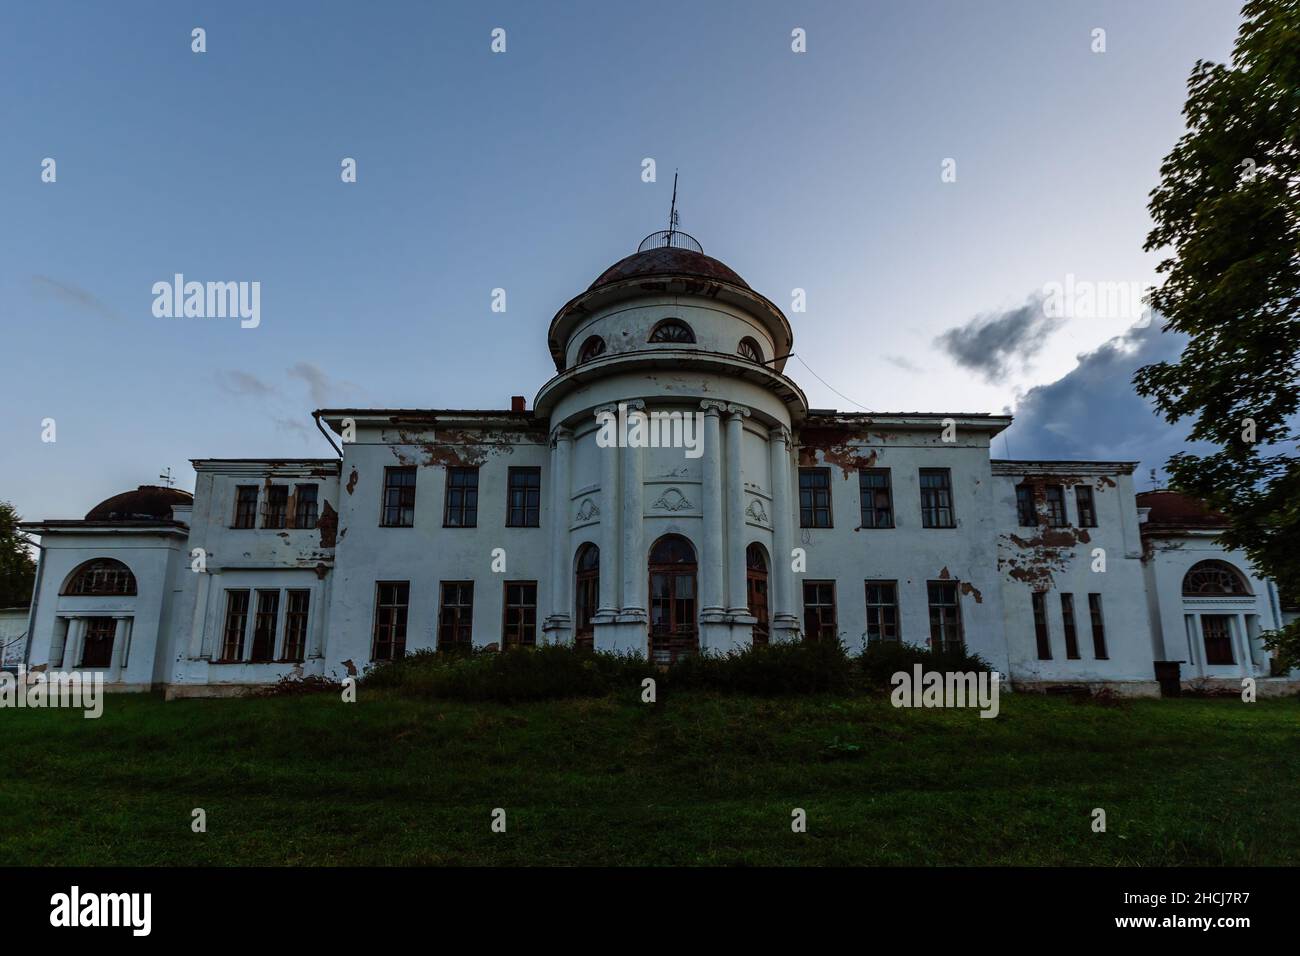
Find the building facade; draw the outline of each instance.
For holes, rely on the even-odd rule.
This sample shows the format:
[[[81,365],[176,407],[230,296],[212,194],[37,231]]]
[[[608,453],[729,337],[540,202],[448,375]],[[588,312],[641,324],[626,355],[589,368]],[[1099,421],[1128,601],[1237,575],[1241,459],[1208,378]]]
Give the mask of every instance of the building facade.
[[[504,647],[551,642],[646,655],[665,664],[686,653],[724,653],[762,642],[839,639],[854,648],[877,640],[969,649],[1021,687],[1085,684],[1151,694],[1159,662],[1183,661],[1184,677],[1273,680],[1259,634],[1281,623],[1275,592],[1207,529],[1145,528],[1129,462],[994,461],[989,448],[1011,417],[968,413],[845,413],[813,408],[785,370],[794,332],[781,310],[682,232],[654,234],[561,308],[549,324],[548,345],[556,369],[531,404],[516,396],[508,410],[322,408],[312,414],[337,457],[290,460],[195,459],[195,495],[146,486],[99,505],[81,521],[29,522],[43,543],[26,660],[32,667],[103,669],[111,686],[125,690],[164,686],[172,696],[234,693],[299,675],[343,677],[419,648]],[[1202,559],[1229,568],[1228,576],[1203,573]]]

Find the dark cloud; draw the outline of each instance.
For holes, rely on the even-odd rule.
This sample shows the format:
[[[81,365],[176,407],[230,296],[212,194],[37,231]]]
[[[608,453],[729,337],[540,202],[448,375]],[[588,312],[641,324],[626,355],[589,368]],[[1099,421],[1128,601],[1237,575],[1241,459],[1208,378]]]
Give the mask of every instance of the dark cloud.
[[[32,276],[33,291],[40,297],[51,298],[109,319],[118,320],[122,317],[113,309],[93,294],[73,283],[59,280],[43,275]]]
[[[1076,368],[1057,381],[1030,389],[1017,404],[1014,424],[993,444],[996,455],[1022,459],[1115,460],[1142,462],[1135,476],[1140,486],[1148,485],[1148,470],[1154,467],[1161,471],[1170,455],[1182,449],[1204,453],[1209,446],[1188,444],[1184,437],[1191,426],[1190,419],[1172,426],[1156,413],[1151,402],[1137,394],[1131,382],[1136,369],[1152,362],[1177,360],[1187,339],[1176,333],[1162,333],[1159,320],[1135,326],[1092,351],[1079,356]]]
[[[1040,351],[1049,336],[1064,323],[1065,319],[1046,316],[1043,306],[1043,296],[1037,293],[1030,296],[1025,304],[1010,311],[980,314],[964,325],[947,330],[935,339],[935,344],[945,352],[959,365],[979,374],[988,382],[1001,382],[1013,368],[1024,368],[1029,360]]]

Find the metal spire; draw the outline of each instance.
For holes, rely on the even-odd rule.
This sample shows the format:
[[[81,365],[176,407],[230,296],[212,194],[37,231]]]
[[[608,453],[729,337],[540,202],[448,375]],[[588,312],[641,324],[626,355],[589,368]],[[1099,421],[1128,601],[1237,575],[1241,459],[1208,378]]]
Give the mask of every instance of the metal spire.
[[[671,244],[671,234],[674,233],[679,222],[679,218],[676,209],[676,200],[678,173],[675,169],[674,176],[674,182],[672,198],[672,203],[670,209],[669,231],[670,236],[670,240],[669,244]]]

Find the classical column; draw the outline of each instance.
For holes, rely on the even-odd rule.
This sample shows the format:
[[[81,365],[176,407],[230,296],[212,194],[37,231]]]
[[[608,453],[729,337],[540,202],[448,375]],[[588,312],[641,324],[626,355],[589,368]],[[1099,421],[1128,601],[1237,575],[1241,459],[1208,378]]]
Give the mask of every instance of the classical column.
[[[745,498],[742,469],[743,443],[743,420],[750,415],[750,409],[730,403],[727,407],[726,433],[727,457],[727,545],[725,550],[728,585],[728,612],[733,615],[748,615],[746,547]]]
[[[769,430],[769,446],[772,504],[773,550],[771,560],[769,592],[773,603],[772,626],[774,634],[780,632],[787,638],[797,637],[798,619],[795,609],[791,566],[793,542],[792,518],[793,504],[791,493],[789,450],[791,435],[785,426],[778,426]]]
[[[62,665],[63,670],[70,670],[76,667],[80,657],[80,648],[83,640],[86,624],[84,618],[74,617],[69,622],[68,636],[65,642]]]
[[[330,608],[332,600],[332,583],[337,572],[334,567],[330,567],[322,580],[318,594],[309,596],[309,601],[314,600],[317,605],[314,609],[309,609],[311,627],[304,661],[323,658],[325,654],[325,646],[327,639]]]
[[[1234,621],[1239,638],[1239,643],[1241,650],[1241,677],[1248,677],[1253,676],[1254,670],[1250,646],[1250,638],[1244,613],[1237,613]]]
[[[617,405],[608,405],[596,410],[596,415],[604,430],[609,416],[613,416],[614,444],[606,442],[607,448],[597,441],[597,453],[600,459],[600,518],[601,534],[598,621],[612,621],[619,608],[619,587],[621,579],[619,525],[618,462],[619,450],[617,446],[622,432]]]
[[[702,601],[701,618],[721,615],[724,609],[723,506],[722,502],[720,413],[727,407],[725,402],[706,400],[700,403],[705,415],[702,456],[702,504],[703,522],[702,559],[699,565]]]
[[[119,682],[122,678],[122,672],[128,661],[127,655],[130,637],[131,618],[117,615],[114,619],[114,635],[109,673],[111,682]]]
[[[625,618],[647,619],[645,594],[647,574],[643,527],[644,508],[643,499],[643,452],[640,446],[623,448],[620,453],[622,464],[621,502],[622,506],[622,598],[621,609]],[[645,402],[637,400],[626,403],[629,417],[634,413],[644,414]]]
[[[550,469],[551,497],[550,519],[551,531],[550,547],[551,601],[550,615],[544,627],[553,642],[562,642],[568,638],[571,624],[570,613],[569,585],[572,579],[572,558],[568,553],[571,512],[571,463],[573,432],[567,428],[560,426],[553,431],[551,446],[551,465]]]
[[[189,649],[189,657],[196,660],[204,657],[204,643],[207,619],[207,607],[213,574],[207,571],[195,572],[191,570],[187,573],[197,574],[195,607],[192,619]]]

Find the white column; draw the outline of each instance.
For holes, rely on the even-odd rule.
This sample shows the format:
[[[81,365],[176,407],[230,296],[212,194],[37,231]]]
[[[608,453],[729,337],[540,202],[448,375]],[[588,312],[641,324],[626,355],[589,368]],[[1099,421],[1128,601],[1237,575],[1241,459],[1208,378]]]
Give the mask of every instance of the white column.
[[[791,553],[793,546],[793,504],[791,492],[789,449],[790,433],[783,425],[769,431],[769,445],[772,503],[773,550],[769,593],[773,602],[772,627],[774,633],[783,631],[787,637],[797,637],[798,621],[793,598],[793,573],[791,569]]]
[[[333,580],[337,572],[335,567],[331,567],[327,571],[318,589],[309,592],[308,627],[307,645],[305,649],[304,661],[323,658],[325,654],[325,646],[327,642],[330,608],[332,601]],[[287,613],[287,595],[286,602],[285,613]]]
[[[121,680],[122,671],[126,660],[126,653],[128,645],[131,619],[124,617],[114,617],[114,634],[108,679],[113,682],[117,682]]]
[[[619,608],[620,562],[619,516],[620,504],[618,490],[619,471],[618,466],[619,450],[616,443],[607,447],[596,446],[600,462],[600,509],[601,540],[598,620],[607,622],[612,621]],[[605,415],[615,415],[616,434],[622,435],[621,423],[617,419],[618,406],[610,405],[595,410],[599,420],[605,421]]]
[[[702,456],[702,503],[703,525],[702,558],[699,565],[702,598],[701,617],[719,616],[724,610],[723,506],[722,495],[720,414],[726,408],[726,403],[706,399],[700,403],[705,415]]]
[[[725,551],[728,585],[728,612],[733,615],[748,615],[747,597],[745,501],[742,467],[743,445],[743,419],[751,414],[749,408],[729,403],[727,407],[726,436],[727,474],[727,539]]]
[[[555,429],[552,436],[550,477],[551,487],[551,503],[550,514],[551,538],[550,542],[551,606],[549,618],[544,627],[551,641],[560,642],[569,639],[571,623],[569,588],[572,581],[572,557],[569,553],[569,542],[571,494],[571,461],[573,432],[561,426]]]
[[[213,574],[206,571],[202,572],[195,572],[191,571],[187,573],[197,574],[195,607],[192,622],[188,656],[192,659],[200,659],[203,655],[203,647],[206,627],[207,607]]]
[[[85,618],[75,617],[70,620],[68,636],[65,642],[62,665],[63,670],[70,670],[76,667],[80,657],[80,649],[83,639],[86,625]]]
[[[1252,657],[1250,652],[1249,637],[1246,625],[1246,619],[1244,613],[1237,613],[1234,619],[1235,628],[1238,635],[1238,642],[1240,649],[1240,668],[1242,677],[1252,677],[1254,672]]]
[[[620,541],[622,549],[622,596],[621,609],[625,618],[643,620],[648,618],[645,593],[647,586],[647,573],[643,525],[644,510],[643,495],[643,450],[639,447],[626,447],[619,452],[622,462],[621,475],[622,533]],[[645,405],[642,401],[627,402],[629,415],[634,411],[643,412]]]

